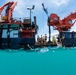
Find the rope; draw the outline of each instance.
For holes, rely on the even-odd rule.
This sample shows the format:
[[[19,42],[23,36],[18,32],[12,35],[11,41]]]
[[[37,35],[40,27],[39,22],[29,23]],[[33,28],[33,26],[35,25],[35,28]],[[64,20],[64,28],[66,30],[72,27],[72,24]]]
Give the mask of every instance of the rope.
[[[62,14],[73,10],[74,9],[68,9],[68,10],[57,13],[58,14]],[[75,7],[74,11],[76,9]]]

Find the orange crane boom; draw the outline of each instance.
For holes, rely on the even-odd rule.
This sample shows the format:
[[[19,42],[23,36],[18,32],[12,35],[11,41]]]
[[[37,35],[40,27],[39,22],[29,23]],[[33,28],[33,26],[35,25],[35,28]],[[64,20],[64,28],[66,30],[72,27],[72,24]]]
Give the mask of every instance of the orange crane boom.
[[[3,9],[7,6],[3,20],[4,18],[5,21],[3,22],[9,22],[9,24],[12,20],[11,21],[12,17],[12,14],[15,7],[17,3],[18,2],[9,2],[7,3],[6,3],[2,6],[0,8],[0,16],[2,13]]]
[[[63,19],[67,18],[71,18],[72,20],[76,19],[76,12],[72,13]]]
[[[52,25],[54,29],[59,31],[59,32],[63,31],[67,31],[68,30],[73,26],[76,21],[75,18],[76,20],[76,12],[72,13],[63,19],[61,21],[60,18],[57,14],[51,14],[50,17],[49,24],[51,27]],[[72,20],[75,20],[73,24],[72,21]]]

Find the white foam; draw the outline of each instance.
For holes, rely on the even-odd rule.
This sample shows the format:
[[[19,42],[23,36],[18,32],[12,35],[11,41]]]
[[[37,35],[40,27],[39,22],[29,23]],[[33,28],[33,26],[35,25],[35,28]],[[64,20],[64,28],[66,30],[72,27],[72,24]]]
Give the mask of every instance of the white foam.
[[[43,48],[39,50],[41,51],[39,52],[44,53],[49,51],[49,49],[47,48]]]

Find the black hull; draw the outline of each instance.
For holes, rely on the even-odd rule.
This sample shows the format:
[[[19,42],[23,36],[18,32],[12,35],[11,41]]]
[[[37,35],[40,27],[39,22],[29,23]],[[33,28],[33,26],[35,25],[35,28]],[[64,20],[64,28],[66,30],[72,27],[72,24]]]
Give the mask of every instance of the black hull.
[[[0,43],[0,49],[18,49],[23,48],[28,49],[28,43],[30,45],[34,45],[35,43],[35,39],[33,38],[27,38],[23,39],[21,38],[10,38],[8,43],[8,39],[7,38],[3,38],[1,39],[2,41]]]

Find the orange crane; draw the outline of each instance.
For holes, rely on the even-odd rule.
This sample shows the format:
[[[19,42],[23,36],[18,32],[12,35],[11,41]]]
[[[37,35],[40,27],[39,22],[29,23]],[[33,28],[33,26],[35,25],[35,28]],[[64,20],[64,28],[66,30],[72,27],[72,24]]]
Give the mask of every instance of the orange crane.
[[[58,39],[58,43],[61,44],[62,44],[62,46],[68,47],[72,47],[76,46],[76,32],[72,31],[74,32],[70,32],[67,30],[71,29],[71,27],[75,24],[76,20],[75,21],[76,17],[76,12],[75,12],[73,13],[72,13],[61,20],[60,21],[60,17],[56,14],[51,14],[49,18],[48,23],[49,26],[53,26],[54,29],[59,31]],[[71,21],[75,20],[74,21],[74,22]]]
[[[75,24],[76,20],[74,19],[76,19],[76,12],[72,13],[63,19],[61,21],[60,18],[57,14],[50,14],[49,23],[48,21],[49,24],[47,25],[53,26],[54,29],[60,31],[58,32],[65,31],[69,31],[67,30],[71,29],[71,27]],[[75,20],[74,22],[72,24],[72,20]]]
[[[2,19],[4,23],[11,23],[13,19],[12,17],[13,11],[17,3],[18,2],[9,2],[5,3],[2,7],[1,5],[0,10],[1,19]],[[2,12],[5,7],[7,7],[5,13],[4,17],[3,15],[2,17]]]
[[[69,29],[71,29],[71,27],[75,24],[76,20],[75,21],[76,17],[76,12],[72,13],[61,20],[59,16],[58,15],[54,13],[50,14],[50,15],[49,17],[48,12],[44,5],[44,3],[42,3],[43,10],[44,10],[48,18],[48,24],[49,30],[48,28],[49,32],[49,44],[51,41],[50,37],[51,39],[51,30],[50,26],[52,26],[54,29],[59,31],[58,40],[58,42],[61,42],[61,40],[65,35],[65,38],[62,43],[63,47],[65,45],[66,46],[70,44],[72,46],[76,46],[76,42],[74,42],[75,40],[74,39],[76,38],[74,38],[76,34],[76,32],[68,32]],[[72,43],[71,40],[74,40]],[[74,21],[74,22],[71,21],[75,20]],[[67,40],[67,38],[68,38],[68,39]]]
[[[13,11],[15,7],[17,4],[17,2],[8,2],[6,3],[2,6],[0,8],[0,24],[17,24],[21,26],[23,29],[24,27],[22,21],[20,20],[13,19],[12,14],[13,16]],[[5,13],[5,15],[2,15],[2,12],[4,8],[6,8]]]

